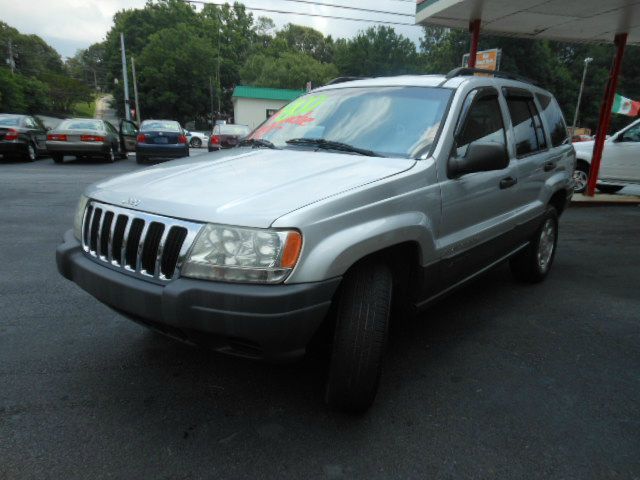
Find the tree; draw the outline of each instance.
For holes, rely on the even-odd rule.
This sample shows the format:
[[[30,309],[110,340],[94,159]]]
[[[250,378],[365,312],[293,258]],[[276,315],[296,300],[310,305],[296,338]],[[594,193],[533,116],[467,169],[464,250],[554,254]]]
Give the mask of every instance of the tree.
[[[315,85],[321,85],[339,75],[335,65],[322,63],[310,56],[303,53],[285,52],[281,56],[274,58],[261,54],[252,55],[247,61],[241,71],[242,83],[251,85],[278,88],[303,89],[306,83],[310,81]]]
[[[139,57],[139,79],[141,108],[147,117],[166,118],[174,118],[182,122],[206,115],[209,103],[209,79],[215,70],[217,52],[208,41],[198,36],[198,31],[193,27],[182,23],[173,28],[166,28],[150,36],[147,44]]]
[[[389,26],[369,27],[352,39],[346,40],[342,39],[335,42],[334,61],[341,75],[366,76],[378,76],[414,73],[418,71],[418,56],[415,45],[410,39],[398,34]]]
[[[333,61],[333,41],[330,36],[326,37],[320,32],[310,27],[296,25],[289,23],[275,35],[276,40],[280,39],[284,41],[288,50],[309,55],[319,62],[330,63]]]

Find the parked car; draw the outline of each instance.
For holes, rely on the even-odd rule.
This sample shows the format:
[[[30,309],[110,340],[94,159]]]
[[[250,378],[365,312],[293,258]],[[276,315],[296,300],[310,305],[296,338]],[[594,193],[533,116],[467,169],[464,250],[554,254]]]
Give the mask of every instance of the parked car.
[[[185,133],[183,129],[177,121],[169,120],[144,120],[141,125],[136,144],[136,159],[137,163],[144,163],[152,159],[159,160],[165,160],[189,156],[189,147]]]
[[[127,158],[127,151],[132,151],[133,143],[137,130],[134,123],[123,119],[118,130],[108,121],[98,119],[75,118],[62,121],[55,129],[49,131],[46,142],[47,148],[55,163],[63,163],[65,155],[83,159],[99,159],[109,162],[113,162],[118,158]]]
[[[185,131],[186,136],[190,147],[195,148],[199,148],[203,146],[207,142],[209,138],[209,134],[204,132],[192,131]]]
[[[246,137],[251,131],[249,127],[245,125],[235,124],[221,124],[215,126],[208,140],[208,151],[210,152],[222,149],[235,147],[239,141]]]
[[[473,76],[474,69],[457,69],[446,76],[404,76],[351,81],[322,87],[296,99],[256,130],[238,148],[221,152],[218,161],[180,161],[97,183],[86,190],[79,203],[73,230],[68,231],[56,252],[59,272],[125,316],[172,336],[205,343],[218,351],[245,357],[283,361],[300,357],[316,339],[333,344],[325,393],[328,405],[353,412],[367,409],[375,398],[392,312],[416,312],[506,259],[518,281],[542,282],[552,267],[558,239],[558,219],[571,197],[575,157],[558,104],[548,91],[498,72],[493,77]],[[494,302],[503,301],[497,287]]]
[[[603,193],[616,193],[627,185],[640,185],[640,118],[607,138],[605,142],[598,176],[597,189]],[[574,190],[579,193],[584,191],[588,185],[594,141],[586,141],[574,145],[577,157],[577,165],[574,174]]]
[[[572,142],[575,143],[583,142],[592,140],[593,138],[592,136],[583,134],[578,134],[580,135],[573,135],[572,138]]]
[[[0,113],[0,154],[4,157],[17,157],[27,161],[35,161],[38,156],[47,154],[46,141],[47,130],[40,120],[36,117],[28,115],[6,114]]]

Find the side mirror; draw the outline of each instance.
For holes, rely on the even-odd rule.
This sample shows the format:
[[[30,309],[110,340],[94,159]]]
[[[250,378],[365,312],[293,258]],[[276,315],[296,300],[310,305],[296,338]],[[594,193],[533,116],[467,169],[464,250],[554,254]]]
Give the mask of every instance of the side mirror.
[[[509,158],[506,146],[491,142],[479,142],[473,142],[469,145],[465,156],[460,158],[451,158],[449,162],[449,178],[455,178],[465,174],[477,172],[501,170],[507,167],[509,163]]]

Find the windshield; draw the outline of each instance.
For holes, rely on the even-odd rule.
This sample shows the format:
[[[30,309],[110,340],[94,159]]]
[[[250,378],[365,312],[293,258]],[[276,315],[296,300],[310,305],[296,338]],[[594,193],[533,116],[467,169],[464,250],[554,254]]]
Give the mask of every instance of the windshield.
[[[335,89],[304,95],[281,109],[253,132],[249,138],[269,140],[278,148],[288,147],[287,141],[301,138],[339,142],[361,149],[370,150],[382,156],[403,157],[414,157],[428,150],[434,142],[451,95],[450,89],[427,87],[357,87]]]
[[[228,124],[226,125],[221,125],[216,127],[216,130],[219,130],[219,134],[224,135],[241,136],[245,136],[250,133],[249,127],[244,125],[236,125]]]
[[[87,130],[100,131],[104,130],[102,122],[98,120],[66,120],[61,123],[57,128],[63,130],[63,129],[70,130]]]
[[[174,121],[155,121],[147,121],[143,122],[141,126],[140,131],[144,132],[155,131],[180,132],[181,128],[179,123]]]
[[[0,126],[18,126],[20,121],[20,117],[0,117]]]

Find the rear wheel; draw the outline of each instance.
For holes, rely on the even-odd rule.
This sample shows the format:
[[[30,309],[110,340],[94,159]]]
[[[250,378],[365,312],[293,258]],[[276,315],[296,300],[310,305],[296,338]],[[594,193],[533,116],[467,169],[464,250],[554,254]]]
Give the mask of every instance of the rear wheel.
[[[119,155],[119,153],[115,147],[111,146],[108,151],[105,155],[105,160],[110,163],[114,163]]]
[[[202,146],[202,142],[200,138],[194,137],[190,140],[190,146],[193,148],[199,148]]]
[[[52,158],[55,163],[58,164],[62,164],[64,160],[64,156],[61,154],[52,154]]]
[[[573,187],[575,193],[580,193],[584,192],[587,186],[589,178],[589,173],[590,167],[588,163],[580,161],[577,165],[574,171],[573,175],[574,189]]]
[[[597,189],[601,192],[605,194],[612,194],[616,193],[624,188],[623,186],[611,185],[597,185]]]
[[[146,163],[146,158],[143,156],[139,154],[136,154],[136,161],[139,165],[140,164]]]
[[[530,283],[536,283],[545,279],[550,270],[554,260],[558,236],[558,217],[556,209],[552,206],[548,206],[542,221],[541,225],[536,232],[529,245],[522,251],[510,259],[510,268],[515,278],[520,281]]]
[[[357,266],[345,275],[338,305],[333,347],[325,396],[326,403],[333,408],[353,412],[362,412],[368,409],[374,401],[378,386],[390,317],[393,279],[391,271],[385,264],[371,261]]]

